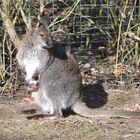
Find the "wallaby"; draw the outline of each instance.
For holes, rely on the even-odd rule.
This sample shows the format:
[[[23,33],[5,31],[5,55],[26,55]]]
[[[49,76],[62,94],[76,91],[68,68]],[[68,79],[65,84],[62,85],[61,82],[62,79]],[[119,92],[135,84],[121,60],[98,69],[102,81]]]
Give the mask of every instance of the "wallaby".
[[[46,65],[46,63],[50,61],[49,54],[47,50],[42,48],[46,46],[47,48],[52,47],[52,41],[49,34],[47,22],[43,20],[40,21],[32,24],[33,25],[32,29],[28,31],[21,42],[21,46],[20,44],[16,57],[18,64],[21,70],[25,73],[26,77],[27,78],[25,78],[29,85],[34,85],[34,86],[38,83],[38,79],[37,81],[39,75]]]
[[[70,108],[76,113],[82,116],[87,117],[113,117],[134,118],[140,118],[140,112],[127,111],[111,110],[106,110],[96,109],[96,110],[88,108],[84,102],[83,104],[81,95],[82,91],[82,87],[80,71],[77,63],[75,59],[71,55],[66,53],[64,49],[60,46],[56,45],[52,43],[51,37],[48,37],[48,30],[46,25],[42,22],[38,22],[38,23],[35,29],[27,34],[24,39],[19,50],[17,57],[18,61],[20,65],[25,71],[27,75],[26,80],[30,82],[36,73],[39,75],[39,88],[37,93],[33,94],[35,101],[42,109],[46,113],[51,115],[55,115],[62,116],[62,110]],[[41,31],[45,34],[47,34],[45,38],[43,38],[39,31]],[[48,42],[51,40],[50,45]]]
[[[53,57],[53,62],[40,74],[39,85],[39,94],[36,94],[35,99],[38,104],[43,110],[43,111],[48,113],[52,115],[53,114],[60,116],[62,116],[62,110],[65,109],[71,108],[74,112],[82,116],[87,117],[114,117],[135,118],[140,118],[140,112],[123,111],[115,110],[111,110],[91,109],[87,107],[85,103],[82,102],[82,98],[80,93],[82,92],[81,87],[82,86],[81,82],[81,78],[79,68],[77,63],[72,56],[68,55],[67,54],[67,58],[61,59],[60,60],[59,55],[57,56],[55,52],[59,52],[57,46],[53,46],[52,48],[48,49],[49,54]]]

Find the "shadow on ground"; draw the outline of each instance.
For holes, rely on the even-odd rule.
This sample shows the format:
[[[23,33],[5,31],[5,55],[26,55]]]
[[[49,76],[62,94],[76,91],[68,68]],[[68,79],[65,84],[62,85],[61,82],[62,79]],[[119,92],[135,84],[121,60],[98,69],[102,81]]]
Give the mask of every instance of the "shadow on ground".
[[[107,103],[108,99],[108,94],[109,93],[105,92],[104,87],[103,87],[101,82],[100,81],[96,81],[98,82],[92,85],[83,86],[82,93],[81,92],[82,96],[81,94],[82,98],[82,101],[86,103],[86,105],[90,108],[98,108],[103,106]]]

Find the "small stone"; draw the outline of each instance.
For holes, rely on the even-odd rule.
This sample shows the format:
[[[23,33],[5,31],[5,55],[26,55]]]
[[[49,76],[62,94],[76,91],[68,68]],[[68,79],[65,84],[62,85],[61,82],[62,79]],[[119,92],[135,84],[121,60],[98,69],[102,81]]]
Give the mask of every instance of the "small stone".
[[[95,68],[91,68],[91,75],[96,75],[97,71],[98,72]]]
[[[88,69],[89,68],[92,66],[88,63],[87,62],[84,66],[84,68]]]

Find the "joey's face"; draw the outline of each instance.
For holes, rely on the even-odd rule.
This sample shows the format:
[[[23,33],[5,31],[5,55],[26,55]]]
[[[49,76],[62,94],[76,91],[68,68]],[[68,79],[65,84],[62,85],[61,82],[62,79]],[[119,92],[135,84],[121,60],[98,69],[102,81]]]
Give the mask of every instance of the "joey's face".
[[[42,25],[41,25],[35,29],[33,33],[32,40],[33,46],[39,47],[39,49],[45,49],[53,47],[52,46],[52,41],[49,34],[48,30]]]

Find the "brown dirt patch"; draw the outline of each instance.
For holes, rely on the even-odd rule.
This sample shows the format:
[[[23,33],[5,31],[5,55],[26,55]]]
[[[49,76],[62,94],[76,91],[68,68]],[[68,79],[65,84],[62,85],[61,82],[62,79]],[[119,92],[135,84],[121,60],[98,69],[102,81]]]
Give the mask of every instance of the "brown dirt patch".
[[[75,140],[73,139],[82,140],[90,139],[97,140],[107,140],[105,139],[112,140],[140,140],[140,120],[136,119],[122,119],[116,118],[112,119],[102,118],[95,118],[93,119],[81,117],[77,115],[70,115],[64,118],[49,118],[47,117],[36,119],[27,120],[26,116],[22,111],[26,109],[39,109],[35,105],[28,102],[27,99],[29,98],[26,93],[19,91],[19,93],[10,97],[8,96],[0,96],[0,139],[3,140],[41,140],[47,139],[60,140]],[[129,92],[113,90],[107,90],[108,98],[107,102],[101,107],[107,109],[111,108],[120,109],[135,110],[139,110],[140,101],[139,96],[140,98],[140,91],[129,91]]]

